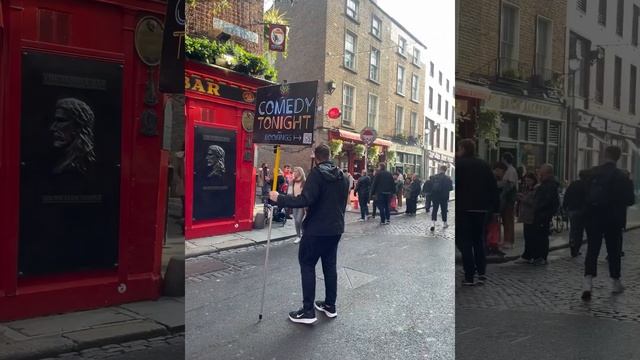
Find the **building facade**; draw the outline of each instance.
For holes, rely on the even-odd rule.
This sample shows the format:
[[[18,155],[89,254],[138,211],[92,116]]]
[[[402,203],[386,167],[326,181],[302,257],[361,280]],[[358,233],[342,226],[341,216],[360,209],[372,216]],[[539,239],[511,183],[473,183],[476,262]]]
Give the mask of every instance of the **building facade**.
[[[436,58],[430,56],[427,62],[427,68],[425,92],[425,139],[424,143],[426,158],[426,170],[425,174],[427,177],[438,173],[438,168],[442,165],[446,165],[448,169],[447,173],[453,177],[454,171],[455,137],[455,112],[454,81],[451,76],[438,67],[438,64],[430,59]]]
[[[563,102],[563,85],[565,64],[566,2],[546,0],[533,2],[510,0],[485,0],[481,1],[459,0],[458,18],[456,73],[456,110],[458,137],[478,139],[479,155],[489,161],[496,161],[508,152],[514,156],[517,166],[522,166],[528,171],[533,171],[543,163],[553,164],[557,177],[564,178],[566,134],[566,112]]]
[[[571,110],[570,115],[568,144],[570,149],[567,156],[568,171],[571,178],[576,178],[579,171],[601,163],[603,159],[603,149],[608,145],[619,145],[622,150],[622,157],[617,166],[630,172],[635,180],[640,178],[640,145],[639,136],[640,112],[638,108],[638,70],[640,66],[639,28],[640,16],[640,0],[611,0],[589,1],[569,0],[568,5],[568,58],[566,71],[569,75],[567,84],[568,104]]]
[[[291,82],[318,80],[320,97],[314,137],[315,143],[325,142],[340,143],[343,149],[336,157],[337,164],[353,173],[362,173],[365,168],[365,156],[359,134],[364,127],[372,127],[378,132],[378,139],[374,144],[381,156],[374,157],[374,150],[366,151],[369,164],[384,160],[394,169],[408,173],[423,174],[424,89],[426,68],[423,58],[427,47],[371,0],[301,0],[293,3],[286,1],[276,2],[274,6],[286,13],[290,21],[289,53],[286,58],[279,57],[277,63],[280,80]],[[282,149],[284,162],[302,166],[310,164],[311,148],[286,148]],[[260,161],[271,163],[273,155],[270,148],[266,147],[260,152]],[[341,117],[335,120],[330,119],[325,115],[327,110],[336,107],[341,109]]]

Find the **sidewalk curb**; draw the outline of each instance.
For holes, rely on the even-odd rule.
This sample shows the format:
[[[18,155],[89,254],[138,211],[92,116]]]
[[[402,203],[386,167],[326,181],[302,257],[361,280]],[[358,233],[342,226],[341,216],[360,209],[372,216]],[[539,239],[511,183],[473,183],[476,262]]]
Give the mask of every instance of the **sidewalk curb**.
[[[518,259],[521,257],[518,255],[509,255],[511,256],[499,257],[486,257],[486,264],[498,264],[510,262]],[[565,249],[570,247],[569,243],[564,244],[552,246],[549,248],[549,252]],[[638,229],[640,229],[640,223],[629,226],[626,230],[626,232]],[[456,263],[461,263],[461,257],[459,260],[456,255]],[[586,238],[583,242],[583,244],[586,244]]]
[[[5,355],[0,355],[0,360],[34,360],[57,357],[62,354],[75,352],[79,352],[83,350],[121,343],[147,339],[175,334],[184,331],[184,325],[176,327],[170,328],[155,322],[149,322],[148,326],[137,331],[129,333],[124,331],[115,333],[111,335],[107,334],[103,337],[85,341],[76,341],[69,337],[72,333],[54,336],[33,339],[24,343],[18,343]],[[92,330],[103,331],[107,331],[116,326],[105,326],[105,327],[76,332],[75,334],[86,333]],[[131,329],[132,324],[118,324],[124,328]],[[144,322],[140,322],[137,324],[144,324]]]
[[[246,244],[240,244],[222,248],[208,248],[201,251],[195,251],[190,254],[185,254],[185,258],[187,259],[219,253],[225,251],[232,250],[254,246],[268,243],[265,239],[260,241],[256,241],[252,243]],[[297,236],[293,233],[292,235],[284,236],[276,238],[271,239],[270,242],[278,242],[290,239]],[[401,212],[392,213],[389,215],[395,216],[405,214],[406,210]],[[416,208],[416,210],[422,210],[425,208],[424,205]],[[449,202],[455,201],[455,198],[449,200]],[[358,213],[360,212],[348,211],[354,213]],[[193,240],[197,242],[197,238]]]

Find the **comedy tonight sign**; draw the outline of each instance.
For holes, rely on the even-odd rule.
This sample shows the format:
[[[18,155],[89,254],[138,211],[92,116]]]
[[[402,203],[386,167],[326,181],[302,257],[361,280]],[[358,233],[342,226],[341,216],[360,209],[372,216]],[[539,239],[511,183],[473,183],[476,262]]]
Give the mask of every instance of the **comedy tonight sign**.
[[[293,83],[264,87],[257,89],[256,110],[254,121],[253,142],[260,144],[297,145],[311,146],[313,142],[313,134],[317,102],[317,81]]]

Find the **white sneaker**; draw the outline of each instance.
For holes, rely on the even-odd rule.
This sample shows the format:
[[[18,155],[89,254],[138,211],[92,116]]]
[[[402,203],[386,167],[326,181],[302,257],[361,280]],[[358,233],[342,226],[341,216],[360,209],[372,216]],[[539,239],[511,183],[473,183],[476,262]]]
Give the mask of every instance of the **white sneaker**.
[[[294,244],[296,244],[300,243],[301,239],[301,237],[296,237],[295,241],[294,239]]]
[[[623,293],[625,289],[623,285],[622,284],[620,279],[612,279],[612,293],[617,294]]]
[[[592,285],[593,276],[589,275],[585,275],[583,279],[583,288],[582,299],[585,300],[589,300],[591,299]]]

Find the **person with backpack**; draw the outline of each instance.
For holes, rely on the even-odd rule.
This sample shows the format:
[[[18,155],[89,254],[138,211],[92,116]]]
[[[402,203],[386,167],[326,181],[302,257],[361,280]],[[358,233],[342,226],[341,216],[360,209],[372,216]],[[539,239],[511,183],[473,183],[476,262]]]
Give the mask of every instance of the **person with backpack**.
[[[431,177],[431,196],[433,204],[432,219],[432,225],[430,228],[431,232],[435,231],[435,228],[437,220],[438,209],[441,209],[441,217],[443,224],[443,228],[448,228],[447,219],[448,205],[450,193],[453,189],[453,183],[450,177],[446,175],[447,166],[442,164],[439,168],[439,173]]]
[[[330,161],[330,149],[328,145],[322,144],[314,148],[314,161],[316,165],[310,172],[300,196],[283,195],[273,191],[268,194],[271,200],[277,202],[278,207],[307,208],[298,255],[301,270],[303,301],[303,307],[298,310],[289,313],[289,319],[294,323],[312,324],[317,321],[315,310],[323,312],[327,316],[334,319],[337,315],[336,307],[337,289],[337,275],[336,262],[338,245],[345,228],[345,223],[344,219],[349,190],[349,181],[343,172]],[[322,260],[325,288],[325,301],[315,301],[316,274],[315,270],[318,260]]]
[[[584,217],[585,199],[587,195],[587,184],[589,175],[589,171],[585,169],[579,172],[579,179],[570,183],[565,192],[563,199],[563,209],[568,213],[570,226],[569,233],[571,257],[576,258],[580,253],[580,251],[584,237],[585,224]]]
[[[396,189],[393,176],[390,172],[386,170],[386,164],[380,163],[378,166],[378,170],[373,180],[371,188],[371,197],[375,196],[380,214],[381,225],[386,225],[390,224],[390,202],[392,194],[394,194]]]
[[[559,184],[555,179],[553,166],[549,164],[542,164],[538,171],[538,176],[540,183],[535,192],[534,197],[534,213],[533,228],[535,240],[533,242],[531,252],[533,259],[533,265],[546,265],[549,251],[549,240],[551,220],[556,213],[560,205],[559,194]]]
[[[590,178],[587,185],[587,194],[584,214],[587,233],[587,254],[585,260],[585,269],[583,283],[582,299],[586,301],[591,299],[593,277],[597,277],[597,268],[599,252],[604,238],[608,256],[609,273],[612,284],[612,293],[617,294],[624,292],[624,288],[621,282],[621,261],[622,231],[624,225],[627,207],[635,204],[635,195],[633,191],[633,183],[616,165],[621,155],[621,149],[616,146],[608,146],[605,150],[605,161],[602,165],[592,168]]]
[[[368,174],[364,173],[358,180],[355,186],[355,190],[354,190],[358,197],[358,201],[360,209],[361,217],[360,221],[365,221],[368,215],[369,194],[371,189],[371,178]]]

